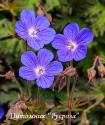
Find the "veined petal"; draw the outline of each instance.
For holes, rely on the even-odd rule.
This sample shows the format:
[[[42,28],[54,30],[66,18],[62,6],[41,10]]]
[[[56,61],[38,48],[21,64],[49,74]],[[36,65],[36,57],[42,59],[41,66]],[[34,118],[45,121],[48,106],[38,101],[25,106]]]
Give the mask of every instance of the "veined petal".
[[[41,30],[43,30],[49,27],[50,23],[48,19],[44,16],[37,16],[35,20],[35,24],[34,24],[36,29]]]
[[[63,71],[63,67],[61,63],[57,61],[53,61],[52,63],[47,66],[47,71],[46,71],[48,75],[48,76],[52,76],[56,75],[61,72]]]
[[[29,66],[34,67],[35,66],[37,62],[37,58],[34,52],[30,51],[27,51],[23,53],[21,57],[21,61],[25,66]]]
[[[65,62],[73,60],[73,55],[71,51],[69,50],[60,50],[57,52],[59,61],[64,62]]]
[[[39,49],[43,48],[44,44],[43,42],[38,39],[40,38],[29,38],[27,42],[28,45],[35,50],[39,50]]]
[[[17,34],[20,38],[24,39],[28,38],[27,37],[28,32],[27,34],[27,28],[25,24],[23,22],[19,21],[16,22],[15,30]]]
[[[94,36],[93,35],[92,31],[91,30],[87,28],[83,28],[82,31],[81,29],[77,37],[76,38],[76,42],[77,40],[78,44],[81,44],[84,45],[82,44],[87,45],[91,42],[92,42]]]
[[[26,9],[24,9],[23,11],[22,9],[21,16],[21,21],[27,24],[28,25],[33,25],[35,22],[35,15],[34,11]]]
[[[35,80],[37,78],[33,68],[31,67],[26,67],[24,66],[20,68],[19,71],[19,76],[23,78],[23,79],[30,80]]]
[[[54,29],[52,28],[48,28],[46,29],[41,31],[37,34],[41,41],[43,41],[43,43],[47,44],[51,42],[54,38],[56,33]]]
[[[75,40],[75,38],[78,34],[79,30],[79,28],[78,24],[74,23],[71,23],[67,25],[64,29],[64,35],[67,37],[71,40]]]
[[[39,62],[41,65],[45,65],[45,66],[49,64],[51,60],[52,61],[54,57],[54,56],[52,52],[50,50],[46,49],[41,49],[38,53],[38,58]]]
[[[67,39],[63,36],[65,35],[59,34],[57,34],[54,39],[52,43],[52,46],[56,49],[65,49],[67,47],[68,43],[66,40]]]
[[[87,53],[87,47],[83,45],[82,45],[78,46],[78,47],[75,51],[73,55],[73,59],[76,61],[79,61],[85,58]]]
[[[38,80],[37,78],[37,82],[36,80],[38,86],[42,88],[49,88],[53,85],[54,77],[50,76],[41,76]]]

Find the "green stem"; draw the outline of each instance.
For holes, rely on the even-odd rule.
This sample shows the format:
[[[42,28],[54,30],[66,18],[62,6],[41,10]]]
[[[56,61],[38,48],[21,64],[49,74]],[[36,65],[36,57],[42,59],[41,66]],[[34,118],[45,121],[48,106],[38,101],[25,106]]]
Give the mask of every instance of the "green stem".
[[[22,92],[23,94],[23,91],[20,84],[17,80],[16,78],[12,79],[14,80],[21,94]]]
[[[40,99],[40,88],[38,86],[37,95],[37,102],[39,105]]]
[[[29,99],[32,98],[32,85],[28,82],[30,81],[27,81],[28,93]]]
[[[73,100],[73,96],[76,84],[77,76],[76,77],[75,75],[74,80],[71,92],[71,102]]]

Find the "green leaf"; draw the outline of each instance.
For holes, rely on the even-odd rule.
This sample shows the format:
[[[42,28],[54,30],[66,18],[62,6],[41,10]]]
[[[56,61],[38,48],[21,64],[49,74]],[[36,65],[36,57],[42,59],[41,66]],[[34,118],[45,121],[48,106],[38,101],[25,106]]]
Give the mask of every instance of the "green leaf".
[[[47,11],[52,10],[54,8],[60,7],[60,5],[59,0],[46,0],[46,6],[45,7]]]
[[[85,16],[87,16],[87,19],[86,19],[88,23],[91,23],[92,24],[91,27],[93,31],[95,36],[98,37],[99,35],[103,36],[105,32],[105,6],[102,4],[98,2],[97,3],[89,7],[88,8],[85,13]]]

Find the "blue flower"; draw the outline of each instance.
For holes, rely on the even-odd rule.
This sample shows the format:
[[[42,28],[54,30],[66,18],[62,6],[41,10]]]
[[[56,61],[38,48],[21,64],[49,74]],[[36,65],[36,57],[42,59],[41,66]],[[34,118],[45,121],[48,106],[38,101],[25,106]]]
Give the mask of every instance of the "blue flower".
[[[87,28],[82,28],[84,29],[79,30],[79,28],[78,24],[74,23],[71,23],[67,25],[64,29],[64,35],[61,34],[57,34],[55,37],[54,41],[52,42],[52,46],[56,49],[58,49],[57,53],[58,55],[59,60],[63,62],[70,61],[74,59],[75,61],[79,61],[85,58],[87,54],[87,46],[93,39],[93,34],[91,30]]]
[[[2,119],[5,113],[4,109],[0,106],[0,121]]]
[[[21,14],[20,21],[17,21],[16,25],[16,29],[15,30],[18,36],[23,39],[27,41],[27,44],[31,47],[36,50],[40,50],[38,49],[43,48],[44,44],[48,44],[54,39],[55,35],[56,34],[54,29],[53,28],[49,28],[50,24],[50,23],[46,17],[39,15],[41,16],[36,16],[34,12],[32,10],[28,10],[26,9],[22,11]]]
[[[52,61],[54,57],[52,52],[46,49],[42,49],[38,52],[37,57],[34,52],[30,51],[24,52],[22,56],[21,57],[21,62],[26,66],[22,66],[19,70],[19,74],[23,79],[30,80],[36,80],[37,85],[42,88],[50,88],[52,86],[54,79],[54,75],[56,75],[62,71],[63,71],[63,67],[61,63],[57,61]]]

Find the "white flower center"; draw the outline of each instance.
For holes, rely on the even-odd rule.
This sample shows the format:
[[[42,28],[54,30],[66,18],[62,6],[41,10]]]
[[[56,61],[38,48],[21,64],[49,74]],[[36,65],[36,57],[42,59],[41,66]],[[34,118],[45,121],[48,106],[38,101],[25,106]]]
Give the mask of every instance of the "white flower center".
[[[28,30],[29,35],[32,37],[37,37],[38,30],[32,27]]]
[[[68,45],[67,48],[72,51],[73,51],[77,48],[77,44],[73,41],[70,40]]]
[[[37,76],[40,76],[44,74],[45,72],[45,68],[41,66],[39,66],[33,70],[35,71],[35,72]]]

